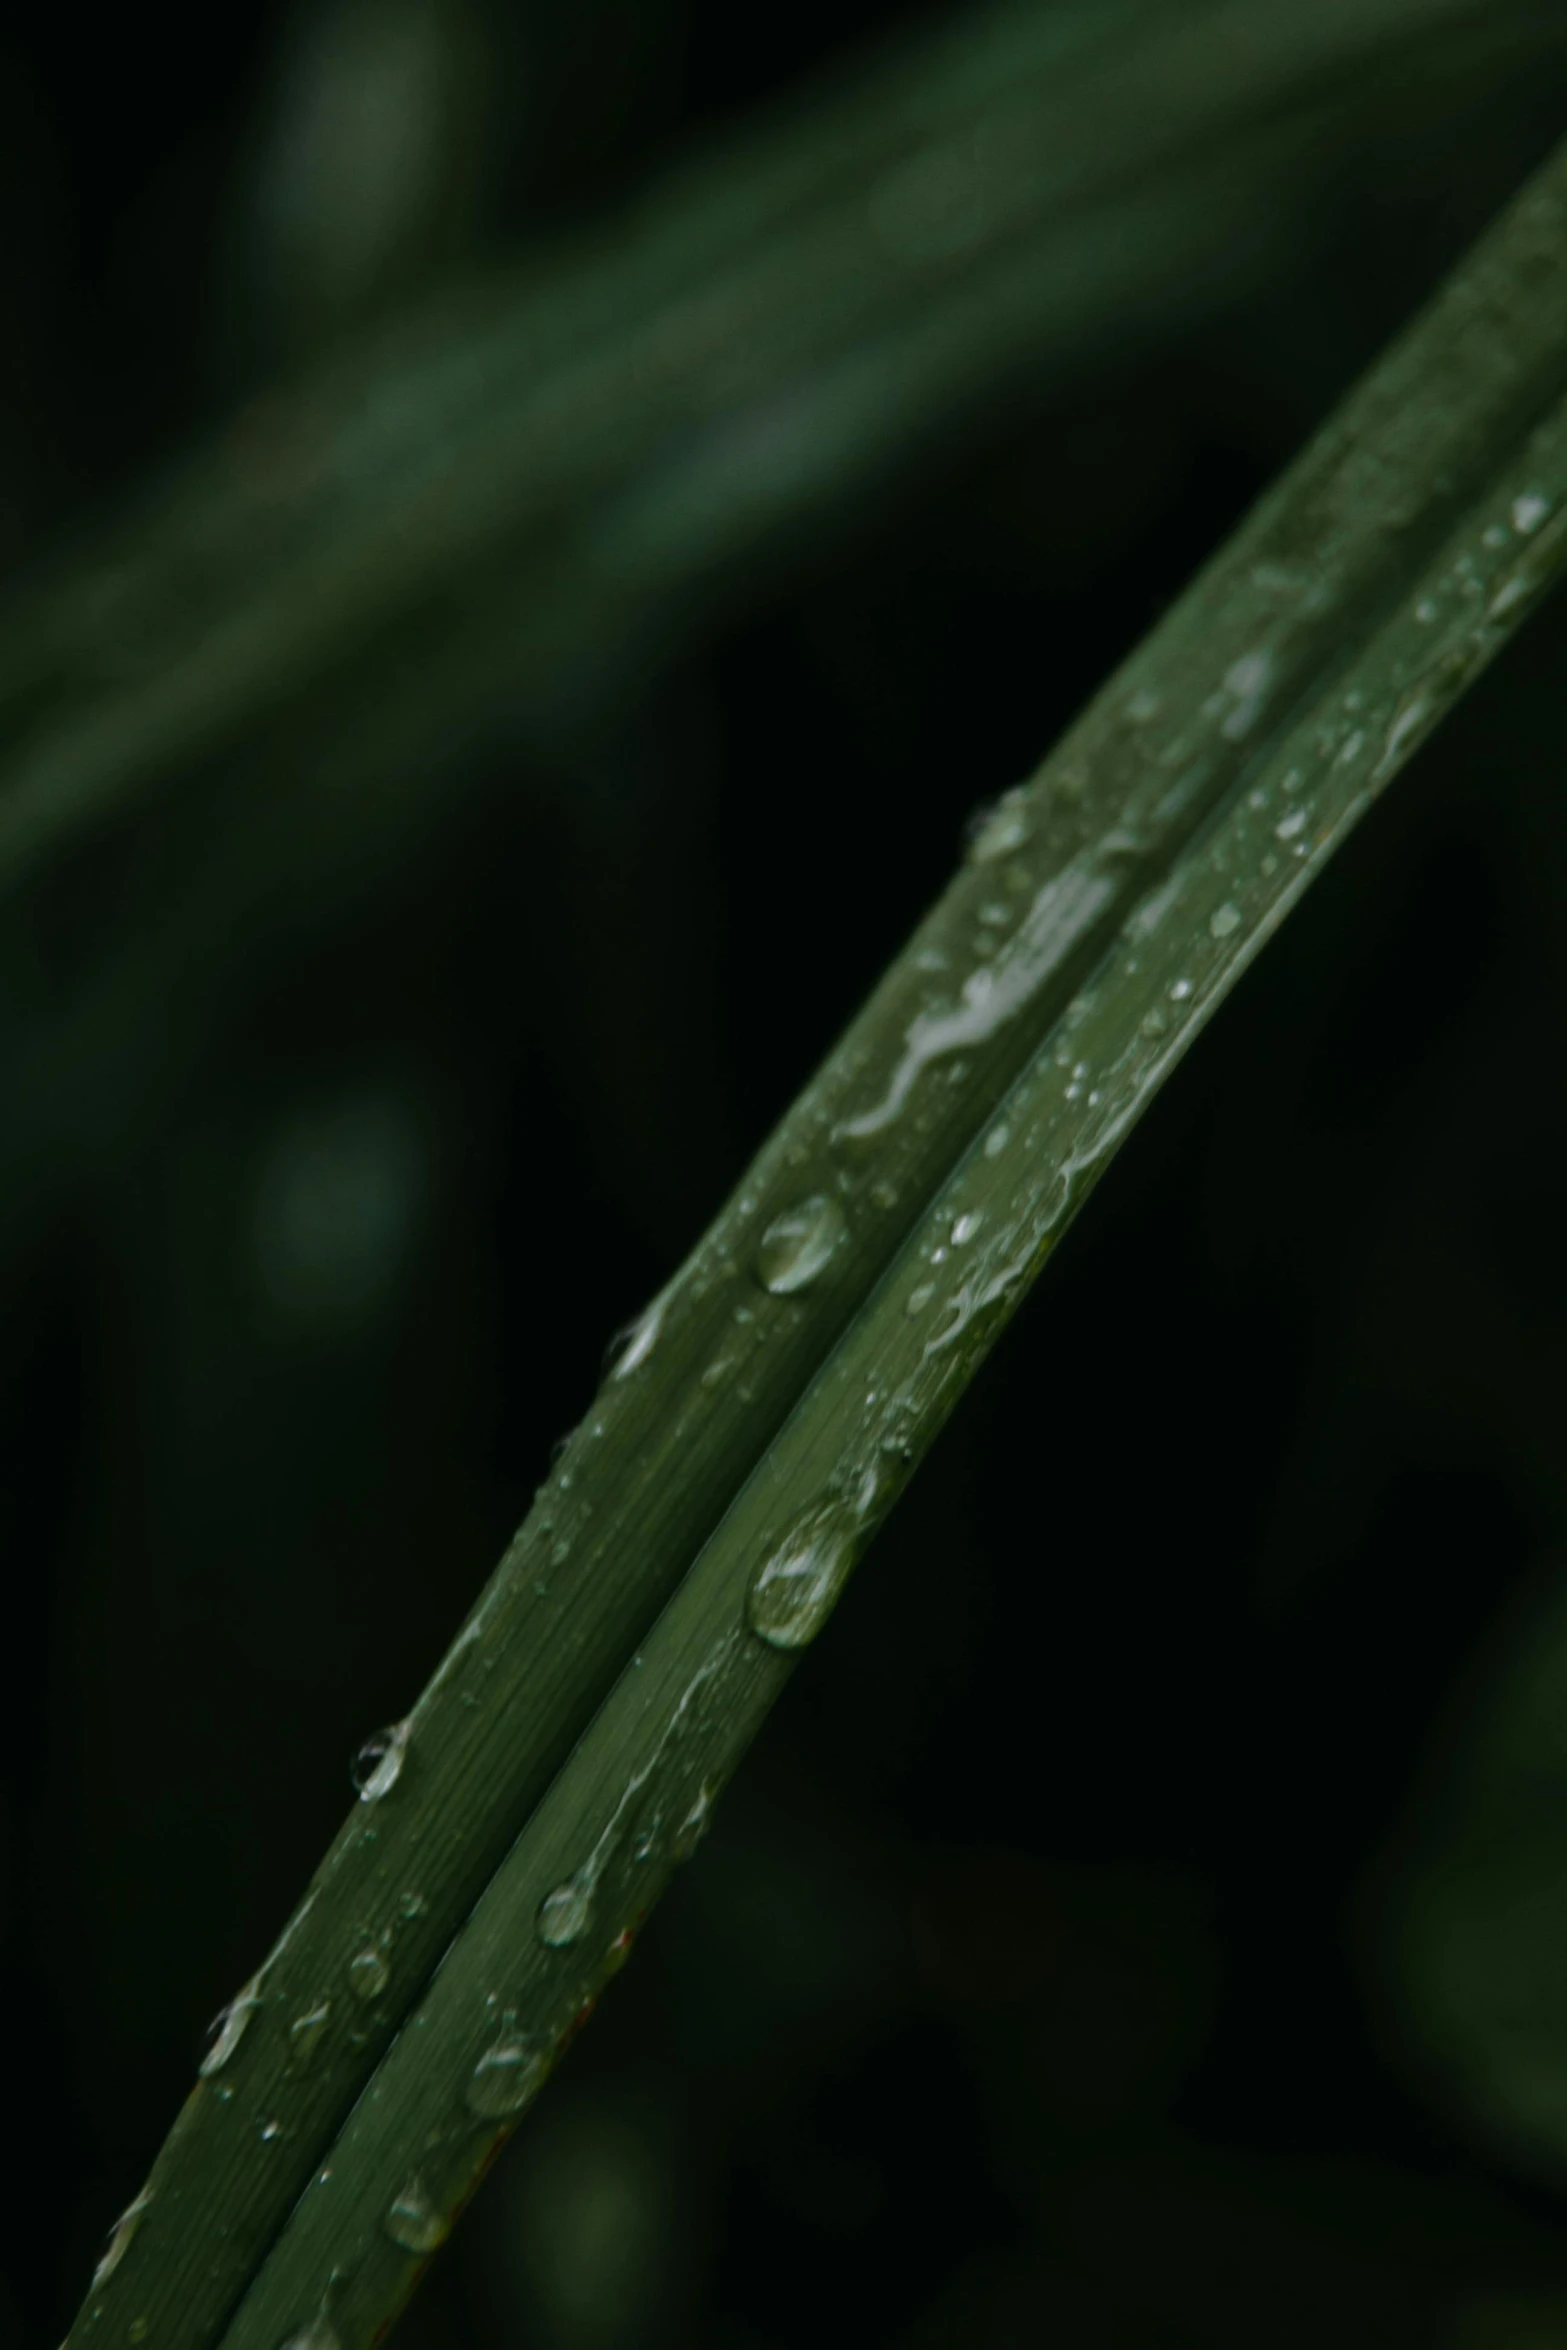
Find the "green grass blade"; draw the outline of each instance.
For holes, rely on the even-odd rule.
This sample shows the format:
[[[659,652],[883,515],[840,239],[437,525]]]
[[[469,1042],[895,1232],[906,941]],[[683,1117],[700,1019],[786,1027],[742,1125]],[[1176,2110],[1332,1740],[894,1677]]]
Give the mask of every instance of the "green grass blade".
[[[1105,1163],[1241,970],[1390,778],[1546,590],[1567,553],[1567,152],[1563,149],[1077,722],[1028,786],[979,825],[969,859],[630,1341],[403,1734],[396,1777],[349,1821],[277,1946],[246,1988],[71,2336],[274,2346],[318,2322],[351,2350],[379,2334],[509,2125],[496,2082],[519,2100],[565,2043],[850,1568]],[[780,854],[830,855],[831,842],[782,840]]]

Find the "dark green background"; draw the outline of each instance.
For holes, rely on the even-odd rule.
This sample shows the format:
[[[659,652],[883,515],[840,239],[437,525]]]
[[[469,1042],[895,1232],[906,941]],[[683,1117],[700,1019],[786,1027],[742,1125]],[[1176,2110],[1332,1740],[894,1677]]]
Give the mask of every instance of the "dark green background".
[[[403,2322],[408,2348],[1063,2344],[1063,2350],[1387,2344],[1530,2350],[1567,2342],[1567,2248],[1548,2155],[1471,2115],[1414,2027],[1385,1919],[1415,1837],[1442,1839],[1430,1760],[1497,1627],[1550,1591],[1567,1521],[1567,1149],[1561,1076],[1567,1005],[1567,680],[1560,611],[1549,609],[1477,689],[1295,916],[1132,1141],[841,1607],[631,1966]],[[14,2181],[0,2204],[0,2337],[52,2341],[192,2078],[206,2021],[255,1965],[341,1815],[358,1738],[408,1707],[591,1392],[604,1340],[665,1278],[951,867],[970,807],[1020,778],[1530,167],[1563,119],[1561,82],[1544,75],[1383,156],[1357,149],[1313,215],[1226,304],[1095,352],[817,544],[658,670],[613,667],[549,725],[452,741],[453,817],[340,918],[302,902],[229,989],[211,1038],[138,1124],[138,1040],[50,1114],[79,1144],[8,1245],[0,1294],[0,1543],[7,1568],[0,1792],[0,2003],[12,2049]],[[610,210],[707,129],[797,89],[869,30],[906,35],[910,9],[669,7],[642,0],[477,11],[482,99],[457,125],[427,226],[350,305],[310,314],[246,207],[298,21],[244,2],[204,18],[28,16],[1,39],[0,552],[17,575],[270,373],[454,269]],[[0,929],[65,991],[176,800],[0,901]],[[4,1136],[40,1127],[37,1100],[0,1104]]]

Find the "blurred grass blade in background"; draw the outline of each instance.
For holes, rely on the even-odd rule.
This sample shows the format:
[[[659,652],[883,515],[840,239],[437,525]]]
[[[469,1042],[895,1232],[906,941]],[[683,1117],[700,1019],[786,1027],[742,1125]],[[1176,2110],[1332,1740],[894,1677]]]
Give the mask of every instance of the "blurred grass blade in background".
[[[1111,1],[1096,7],[1009,6],[958,24],[772,135],[679,174],[614,231],[505,285],[454,297],[310,378],[261,397],[186,475],[157,484],[118,532],[30,586],[8,613],[0,666],[0,873],[35,863],[130,793],[155,786],[366,659],[373,738],[390,628],[405,632],[413,711],[440,724],[484,690],[514,693],[516,664],[552,669],[566,639],[585,652],[667,594],[881,472],[975,402],[1130,310],[1188,305],[1285,226],[1349,142],[1384,137],[1412,104],[1439,107],[1567,43],[1560,14],[1520,0]]]
[[[358,1804],[284,1933],[227,2009],[200,2078],[99,2271],[72,2338],[268,2347],[288,2338],[355,2349],[376,2338],[608,1977],[873,1532],[1108,1160],[1242,970],[1383,788],[1548,589],[1567,552],[1567,152],[1561,150],[1068,732],[1032,781],[977,820],[965,865],[763,1150],[696,1250],[632,1329],[507,1555],[415,1709],[368,1759]]]

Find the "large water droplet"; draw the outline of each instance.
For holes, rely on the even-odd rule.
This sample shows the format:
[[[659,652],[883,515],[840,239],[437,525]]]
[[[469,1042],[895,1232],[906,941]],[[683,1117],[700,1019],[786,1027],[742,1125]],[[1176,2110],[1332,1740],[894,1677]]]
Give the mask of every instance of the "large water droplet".
[[[839,1596],[854,1560],[853,1545],[834,1515],[818,1510],[805,1517],[770,1553],[752,1579],[747,1598],[747,1614],[752,1630],[769,1645],[782,1650],[802,1649],[815,1637]]]
[[[1031,827],[1028,805],[1023,787],[1015,787],[996,800],[976,809],[966,828],[967,851],[971,861],[982,864],[995,861],[1022,848],[1029,839]]]
[[[411,1727],[407,1719],[378,1731],[365,1741],[354,1758],[351,1775],[363,1803],[371,1803],[382,1799],[397,1783],[402,1773]]]
[[[953,1245],[961,1247],[974,1237],[983,1223],[983,1211],[975,1209],[959,1213],[951,1228],[950,1238]]]
[[[541,1904],[538,1915],[538,1929],[541,1940],[551,1948],[565,1948],[577,1942],[585,1932],[592,1916],[592,1896],[590,1891],[575,1880],[568,1880],[548,1895]]]
[[[231,2003],[222,2009],[209,2028],[214,2039],[199,2067],[200,2076],[207,2079],[222,2070],[231,2059],[254,2013],[261,2003],[257,1988],[258,1978],[253,1977]]]
[[[520,2113],[531,2101],[543,2081],[546,2067],[543,2053],[526,2040],[508,2031],[480,2056],[463,2092],[468,2109],[481,2119],[504,2119]]]
[[[116,2271],[127,2253],[153,2197],[153,2190],[145,2188],[117,2219],[108,2239],[104,2251],[95,2267],[91,2287],[96,2290],[103,2286]]]
[[[388,2208],[385,2218],[386,2233],[400,2248],[425,2257],[440,2248],[450,2233],[451,2222],[430,2200],[420,2181],[414,2177]]]
[[[366,1946],[349,1962],[348,1973],[350,1986],[356,1997],[368,2003],[382,1996],[390,1981],[390,1967],[385,1952],[373,1946]]]
[[[848,1225],[841,1206],[828,1195],[815,1195],[775,1217],[762,1236],[756,1260],[757,1278],[773,1294],[792,1294],[806,1288],[820,1273],[847,1237]]]

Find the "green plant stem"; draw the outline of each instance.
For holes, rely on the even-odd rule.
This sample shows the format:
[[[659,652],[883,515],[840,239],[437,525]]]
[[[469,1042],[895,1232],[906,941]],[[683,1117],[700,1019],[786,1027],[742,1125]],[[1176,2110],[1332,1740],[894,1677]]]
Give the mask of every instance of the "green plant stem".
[[[386,2231],[413,2164],[432,2242],[501,2134],[464,2103],[484,2028],[550,2061],[776,1691],[788,1659],[744,1629],[743,1598],[773,1616],[819,1589],[822,1609],[1110,1155],[1234,979],[1397,768],[1543,593],[1567,555],[1567,149],[1562,150],[1076,723],[1030,784],[981,826],[971,856],[635,1334],[407,1725],[401,1776],[347,1823],[278,1944],[257,1971],[154,2167],[138,2214],[84,2304],[72,2341],[145,2333],[162,2345],[276,2341],[323,2309],[348,2350],[373,2338],[411,2283],[419,2257]],[[536,1941],[540,1900],[575,1884],[590,1918],[560,1949]]]

